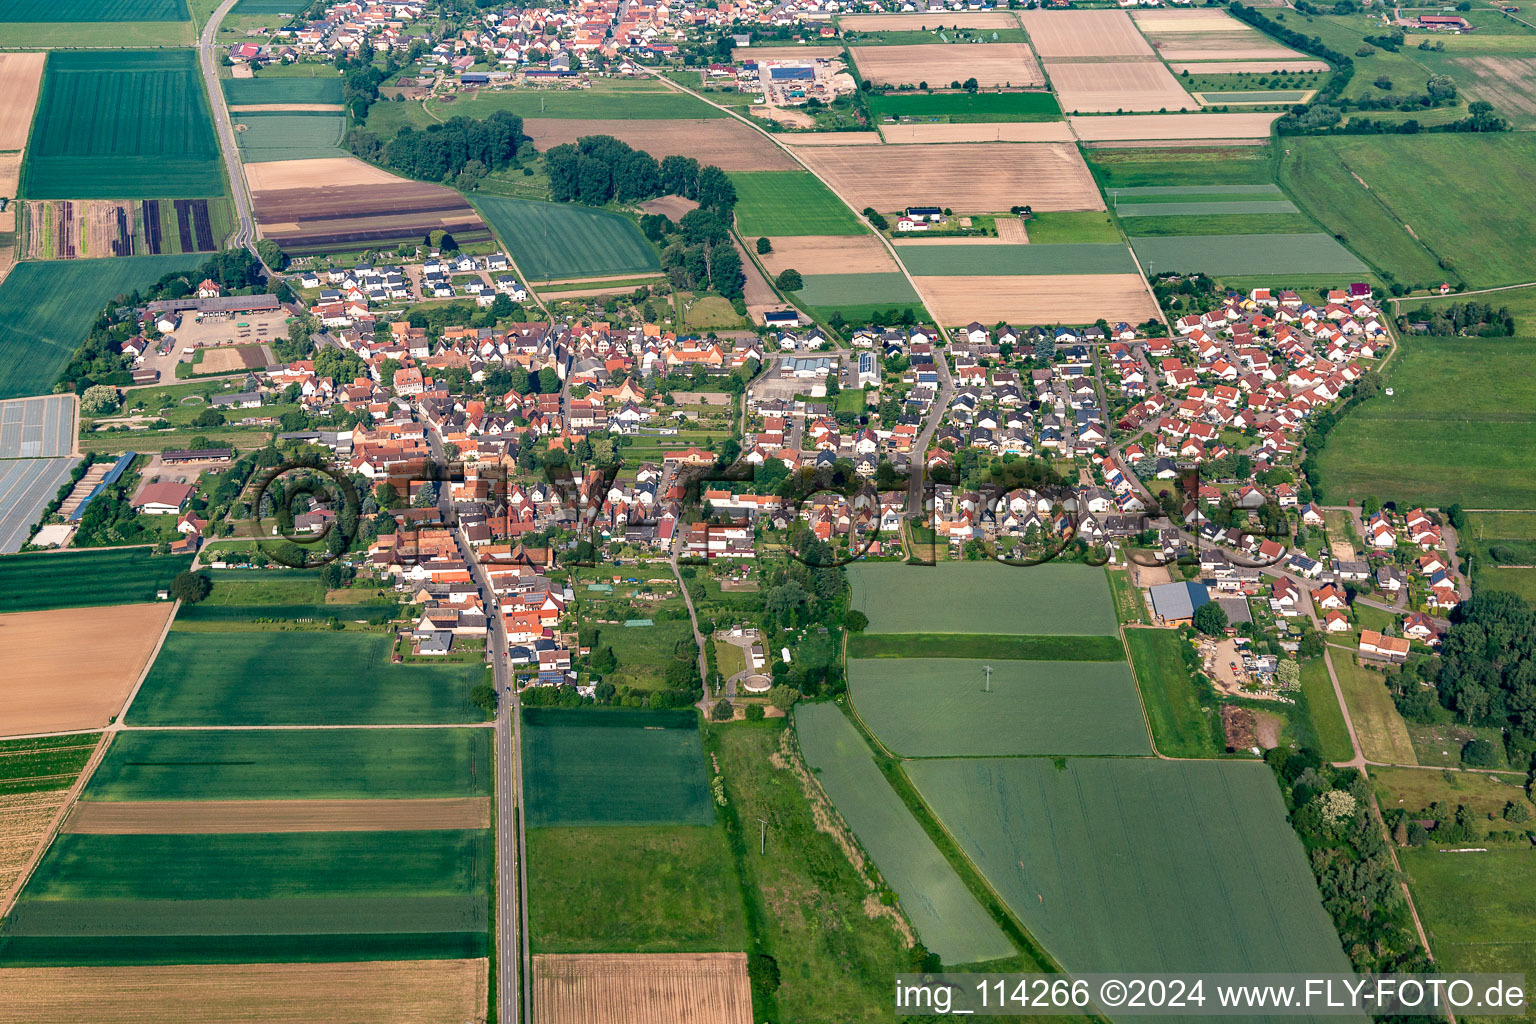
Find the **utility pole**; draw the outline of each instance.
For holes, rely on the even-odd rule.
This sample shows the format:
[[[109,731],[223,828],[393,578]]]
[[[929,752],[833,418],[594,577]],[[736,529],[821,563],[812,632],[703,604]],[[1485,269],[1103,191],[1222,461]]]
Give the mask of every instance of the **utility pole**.
[[[760,855],[765,855],[766,849],[766,829],[767,823],[766,819],[759,818],[760,824]]]
[[[990,692],[990,679],[993,669],[991,665],[986,665],[982,668],[985,674],[985,679],[984,692]]]

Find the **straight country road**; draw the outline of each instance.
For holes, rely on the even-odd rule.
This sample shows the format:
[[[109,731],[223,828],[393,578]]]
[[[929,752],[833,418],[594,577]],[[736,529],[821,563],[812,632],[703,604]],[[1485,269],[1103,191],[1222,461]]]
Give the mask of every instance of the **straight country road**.
[[[238,0],[222,0],[204,25],[198,41],[199,58],[208,94],[208,98],[225,163],[236,211],[237,225],[235,233],[229,244],[255,252],[256,235],[250,194],[244,177],[240,153],[219,78],[217,34],[223,19]]]

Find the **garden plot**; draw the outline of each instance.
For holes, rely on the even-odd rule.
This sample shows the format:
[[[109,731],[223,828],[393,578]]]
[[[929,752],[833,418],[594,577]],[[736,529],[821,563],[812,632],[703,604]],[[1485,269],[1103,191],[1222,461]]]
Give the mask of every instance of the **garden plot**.
[[[1021,325],[1091,324],[1101,318],[1111,322],[1141,323],[1158,315],[1157,306],[1140,275],[1134,274],[1071,274],[1063,275],[918,277],[914,279],[926,307],[943,324],[958,325],[976,321],[992,323],[1000,320]]]
[[[1199,104],[1180,85],[1163,63],[1151,61],[1073,62],[1046,60],[1046,68],[1063,110],[1075,113],[1115,113],[1127,111],[1157,111],[1199,109]]]
[[[1113,10],[1084,10],[1062,11],[1028,10],[1019,13],[1019,17],[1029,35],[1035,51],[1043,58],[1078,58],[1151,57],[1153,51],[1126,12]]]
[[[1112,115],[1068,118],[1068,123],[1076,137],[1086,142],[1128,140],[1141,141],[1267,138],[1272,124],[1280,115],[1276,113],[1184,113],[1170,114]]]
[[[982,143],[939,145],[906,145],[899,147],[811,147],[800,152],[801,159],[858,208],[870,207],[887,212],[924,204],[952,208],[958,213],[985,213],[1001,211],[1017,205],[1030,205],[1037,211],[1104,209],[1102,197],[1076,147],[1063,144]]]
[[[987,43],[971,45],[933,43],[929,44],[881,46],[854,46],[848,49],[862,78],[871,82],[894,86],[918,86],[925,82],[932,88],[944,88],[952,82],[974,78],[981,89],[1038,87],[1044,84],[1044,76],[1028,45],[1021,43]]]

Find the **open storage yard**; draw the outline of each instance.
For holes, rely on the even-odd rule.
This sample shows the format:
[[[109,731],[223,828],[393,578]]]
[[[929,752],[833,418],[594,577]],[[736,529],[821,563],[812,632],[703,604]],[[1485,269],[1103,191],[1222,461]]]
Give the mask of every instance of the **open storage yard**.
[[[8,1018],[16,1024],[158,1024],[181,1020],[212,1020],[258,1024],[308,1024],[319,1019],[360,1024],[414,1024],[424,1021],[460,1021],[480,1018],[488,999],[488,962],[484,959],[443,959],[439,960],[330,963],[248,964],[0,969],[0,988],[6,992]]]
[[[225,192],[217,142],[193,50],[148,51],[53,51],[48,58],[37,116],[24,167],[23,186],[29,197],[82,199],[154,196],[181,197],[219,196]]]
[[[1158,315],[1157,306],[1140,275],[1134,274],[1082,274],[1015,276],[944,276],[915,278],[917,287],[928,310],[944,324],[958,325],[976,321],[991,323],[1001,321],[1022,325],[1089,324],[1101,318],[1111,322],[1141,323]]]
[[[158,590],[167,588],[176,574],[190,567],[190,556],[159,556],[148,546],[95,551],[67,551],[56,553],[30,553],[0,558],[0,612],[15,612],[53,608],[107,605],[154,601]]]
[[[1018,15],[1028,33],[1035,51],[1043,58],[1151,57],[1154,52],[1124,11],[1106,10],[1047,11],[1039,9],[1022,11]]]
[[[572,119],[530,118],[524,122],[524,131],[541,151],[588,136],[603,135],[615,137],[636,149],[646,151],[659,160],[669,155],[684,155],[696,158],[701,164],[718,166],[727,171],[794,170],[799,166],[773,143],[751,127],[731,119],[692,119],[670,120],[638,119]]]
[[[745,953],[709,953],[701,954],[603,954],[581,955],[541,954],[533,958],[533,1000],[540,1008],[540,1019],[551,1024],[753,1024],[751,993]]]
[[[1157,760],[1149,758],[1074,758],[1058,764],[1042,758],[911,761],[904,766],[920,794],[1025,927],[1070,973],[1115,970],[1155,972],[1284,970],[1346,973],[1350,969],[1269,769],[1260,764]]]
[[[168,602],[96,608],[80,608],[0,614],[0,643],[6,650],[6,671],[0,685],[0,722],[7,733],[53,732],[104,727],[119,712],[155,649],[173,606]],[[91,636],[91,643],[81,643],[82,636]]]
[[[1117,113],[1133,111],[1199,110],[1200,104],[1190,96],[1162,63],[1150,61],[1075,62],[1046,60],[1046,68],[1063,110],[1072,113]]]
[[[1050,563],[1022,570],[991,563],[945,564],[933,567],[917,567],[896,563],[856,563],[847,568],[854,606],[869,616],[869,633],[902,633],[1114,635],[1117,623],[1107,580],[1101,568],[1065,563]]]
[[[476,199],[479,210],[529,281],[655,273],[660,269],[659,255],[632,220],[620,214],[573,204],[484,196]]]
[[[799,157],[859,209],[870,206],[883,212],[924,204],[952,208],[958,213],[988,213],[1028,204],[1038,211],[1104,209],[1102,198],[1076,148],[1065,144],[982,143],[943,145],[908,145],[899,147],[809,147],[799,151]]]
[[[1044,85],[1044,76],[1028,45],[1023,43],[988,43],[972,45],[934,44],[880,46],[852,46],[849,50],[863,80],[895,86],[918,86],[925,81],[931,88],[944,88],[952,82],[975,78],[981,89],[1038,87]]]

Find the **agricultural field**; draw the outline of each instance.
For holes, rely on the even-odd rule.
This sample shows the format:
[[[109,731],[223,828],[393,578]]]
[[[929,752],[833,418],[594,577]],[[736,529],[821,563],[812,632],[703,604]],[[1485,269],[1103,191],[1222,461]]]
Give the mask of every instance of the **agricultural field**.
[[[1329,654],[1343,691],[1358,741],[1367,760],[1381,763],[1414,765],[1418,763],[1409,733],[1388,692],[1381,673],[1356,664],[1356,656],[1350,651],[1336,647]]]
[[[1186,758],[1206,758],[1220,756],[1224,750],[1219,717],[1202,707],[1192,678],[1183,660],[1182,649],[1188,642],[1175,630],[1153,629],[1127,629],[1125,633],[1142,702],[1157,752],[1165,757]]]
[[[1069,563],[1051,563],[1020,571],[992,563],[960,563],[921,568],[895,563],[860,563],[848,566],[853,605],[865,613],[870,621],[868,633],[1039,634],[1104,636],[1116,633],[1117,621],[1103,570]]]
[[[1420,288],[1459,278],[1473,288],[1528,282],[1536,277],[1536,258],[1522,240],[1536,230],[1536,216],[1517,181],[1536,156],[1536,140],[1523,133],[1319,138],[1289,140],[1290,154],[1281,162],[1281,181],[1296,200],[1330,231],[1344,234],[1350,246],[1372,265]],[[1465,180],[1465,187],[1446,189],[1436,183]],[[1463,171],[1471,165],[1481,169],[1474,179],[1465,179]]]
[[[341,144],[346,127],[346,118],[341,111],[299,111],[285,109],[263,111],[247,110],[231,114],[236,126],[236,136],[243,160],[254,162],[339,158],[347,155]]]
[[[531,708],[523,711],[525,797],[529,826],[712,824],[715,812],[707,788],[695,711],[657,711],[589,712]]]
[[[91,802],[80,801],[73,806],[61,828],[61,833],[99,835],[211,835],[362,831],[433,831],[449,829],[487,829],[491,825],[489,797],[473,798],[408,799]]]
[[[98,551],[71,551],[0,556],[0,613],[153,601],[157,590],[167,588],[176,574],[190,567],[190,556],[157,556],[149,546]]]
[[[288,253],[338,253],[391,245],[404,241],[418,242],[434,230],[445,229],[459,246],[492,239],[490,230],[461,194],[443,186],[410,181],[351,157],[251,162],[243,166],[263,235],[279,242]]]
[[[650,273],[660,270],[658,253],[630,219],[619,214],[576,205],[487,196],[475,200],[482,215],[530,281]]]
[[[691,156],[704,165],[715,165],[728,172],[796,170],[798,166],[791,158],[756,130],[733,119],[704,118],[663,120],[634,118],[594,119],[532,118],[524,121],[524,132],[541,152],[560,144],[570,143],[587,136],[604,135],[615,137],[636,149],[646,151],[659,160],[673,154]]]
[[[1499,973],[1528,971],[1536,948],[1536,861],[1522,843],[1512,848],[1493,848],[1478,853],[1446,854],[1433,847],[1400,850],[1398,855],[1437,960],[1449,970]]]
[[[1190,96],[1163,63],[1146,61],[1091,62],[1059,61],[1047,59],[1045,67],[1063,110],[1073,114],[1088,113],[1162,112],[1200,109],[1200,103]]]
[[[23,169],[22,190],[30,198],[87,199],[222,196],[226,189],[210,113],[193,50],[161,51],[55,51],[49,55],[38,110]]]
[[[879,142],[882,136],[887,144],[1013,142],[1073,142],[1076,138],[1064,120],[1037,121],[988,121],[956,122],[952,117],[950,122],[924,121],[880,124],[880,133],[869,142]],[[866,141],[847,137],[859,133],[839,133],[845,136],[846,142],[822,144],[860,144]],[[790,145],[806,145],[810,143],[795,139]]]
[[[1078,274],[1015,276],[956,276],[916,278],[916,285],[927,307],[942,324],[960,325],[976,320],[990,324],[1000,320],[1019,325],[1091,324],[1101,318],[1111,322],[1141,323],[1158,315],[1157,305],[1140,275],[1133,274]]]
[[[259,76],[247,79],[225,79],[221,84],[227,104],[234,109],[244,106],[329,104],[340,106],[344,100],[343,79],[339,76],[325,78],[273,77]],[[281,0],[291,5],[292,0]]]
[[[1536,341],[1521,339],[1440,339],[1408,337],[1387,373],[1395,395],[1377,397],[1344,415],[1317,459],[1328,503],[1371,495],[1413,504],[1444,506],[1455,502],[1474,508],[1536,509],[1536,475],[1526,455],[1536,443],[1536,386],[1525,369],[1536,356]]]
[[[936,145],[905,145],[898,147],[842,146],[808,146],[799,151],[800,158],[860,210],[868,206],[880,211],[895,211],[911,205],[935,205],[954,209],[958,213],[993,213],[1026,203],[1039,211],[1103,209],[1103,200],[1075,146],[1049,143],[979,143]]]
[[[737,228],[743,237],[818,236],[861,235],[868,230],[857,216],[850,210],[813,174],[802,171],[735,173],[730,176],[739,198],[735,210]],[[804,273],[811,268],[800,268]]]
[[[1199,146],[1183,148],[1156,148],[1154,143],[1149,148],[1121,149],[1091,149],[1086,152],[1095,179],[1107,190],[1140,187],[1174,187],[1272,184],[1274,180],[1270,167],[1269,147],[1233,147]]]
[[[937,42],[912,45],[850,46],[848,50],[863,80],[884,85],[942,89],[952,82],[975,78],[980,89],[1041,87],[1045,79],[1027,43],[993,42],[962,46]]]
[[[1142,141],[1153,147],[1161,140],[1219,140],[1268,138],[1271,124],[1280,115],[1273,113],[1167,113],[1163,114],[1115,115],[1071,117],[1068,121],[1076,137],[1085,142],[1126,141]]]
[[[453,97],[450,103],[440,99],[428,100],[427,109],[443,121],[456,116],[483,118],[495,112],[505,110],[527,119],[630,119],[677,120],[726,117],[725,112],[653,79],[608,79],[596,81],[588,88],[543,87],[482,90],[478,94]]]
[[[1136,274],[1136,268],[1130,254],[1122,242],[1090,244],[1053,245],[1034,243],[1033,238],[1029,244],[975,245],[933,245],[922,243],[898,244],[897,249],[903,263],[914,276],[970,276],[991,275],[1004,276],[1102,274]]]
[[[1310,729],[1312,742],[1305,744],[1317,749],[1325,761],[1332,762],[1350,760],[1354,755],[1348,725],[1345,721],[1323,659],[1319,657],[1303,662],[1301,669],[1301,691],[1306,703],[1307,717],[1299,723],[1304,731]]]
[[[0,152],[20,151],[25,147],[31,126],[47,55],[43,53],[0,53],[0,90],[6,98],[4,106],[0,108]],[[14,186],[6,189],[8,195],[14,195]],[[5,31],[0,26],[0,36]]]
[[[1450,809],[1462,804],[1479,819],[1478,824],[1490,831],[1524,831],[1520,824],[1503,820],[1502,816],[1507,806],[1512,803],[1536,812],[1536,807],[1524,791],[1524,773],[1449,772],[1445,771],[1371,766],[1369,770],[1373,788],[1383,809],[1399,809],[1414,813],[1424,811],[1437,801]]]
[[[1110,10],[1068,11],[1026,10],[1019,13],[1018,17],[1029,34],[1035,52],[1043,58],[1073,58],[1154,57],[1152,49],[1125,12]]]
[[[1536,565],[1536,515],[1523,513],[1468,513],[1468,527],[1458,533],[1458,542],[1464,550],[1477,556],[1474,566],[1472,583],[1475,591],[1502,590],[1518,593],[1528,601],[1536,603],[1536,568],[1527,568]]]
[[[1295,971],[1348,972],[1350,968],[1321,900],[1301,844],[1288,824],[1278,788],[1268,767],[1250,763],[1081,758],[1059,764],[1039,758],[909,761],[905,767],[919,793],[1027,929],[1067,971]]]
[[[915,757],[1103,754],[1108,755],[1144,755],[1152,752],[1131,676],[1124,662],[996,661],[909,658],[901,660],[849,660],[848,687],[857,713],[875,737],[896,757]]]
[[[1368,267],[1332,237],[1321,233],[1154,236],[1132,237],[1132,245],[1146,273],[1152,276],[1167,272],[1198,272],[1214,275],[1285,275],[1329,272],[1340,275],[1362,274]]]
[[[0,985],[7,993],[8,1011],[16,1024],[43,1024],[66,1019],[74,1024],[160,1024],[164,1021],[210,1019],[242,1024],[298,1024],[311,1020],[365,1020],[373,1024],[412,1024],[424,1020],[471,1020],[483,1014],[488,998],[488,962],[483,959],[343,963],[244,964],[0,969]]]
[[[55,817],[64,803],[70,789],[92,755],[100,739],[98,732],[0,741],[0,905],[9,898],[11,890],[40,844],[49,834]]]
[[[807,766],[896,896],[922,943],[946,964],[968,964],[1014,956],[1014,946],[973,895],[884,777],[858,732],[835,703],[821,703],[797,707],[793,721]]]
[[[150,46],[190,45],[194,40],[193,27],[185,0],[22,0],[6,0],[0,7],[0,46],[38,48]]]
[[[214,252],[232,230],[233,214],[227,198],[206,199],[146,200],[22,200],[15,205],[17,250],[23,258],[39,260]]]
[[[1245,60],[1305,59],[1306,55],[1283,46],[1222,10],[1152,10],[1132,12],[1131,18],[1164,61]]]
[[[113,298],[154,282],[167,273],[194,269],[201,262],[196,256],[148,256],[88,262],[21,263],[0,284],[0,400],[49,392],[106,303]],[[48,606],[28,603],[21,607],[35,608]],[[0,610],[5,607],[5,597],[0,595]]]
[[[538,955],[532,959],[533,1000],[541,1007],[541,1019],[551,1024],[667,1024],[695,1018],[717,1024],[753,1024],[752,997],[745,953],[708,953],[700,954],[652,954]]]
[[[901,634],[878,633],[858,633],[847,636],[847,656],[851,659],[901,658],[974,658],[1008,660],[1113,662],[1124,660],[1124,650],[1117,636],[1000,635],[923,633]]]
[[[0,932],[0,963],[17,966],[353,960],[484,956],[487,946],[488,888],[492,859],[489,830],[464,830],[175,835],[62,833],[52,843]]]
[[[734,867],[722,828],[712,823],[688,825],[613,825],[601,827],[531,827],[528,831],[529,940],[534,953],[597,953],[724,952],[744,950],[746,942],[742,909]]]
[[[483,666],[476,664],[444,665],[391,664],[392,634],[339,632],[189,632],[172,629],[127,717],[133,725],[447,724],[479,721],[483,715],[469,703],[469,690],[483,680]]]
[[[0,722],[7,733],[43,733],[105,727],[119,713],[156,649],[174,606],[169,602],[94,608],[75,608],[0,614],[0,635],[7,646],[6,685],[0,689]],[[80,636],[93,636],[94,643],[81,645]]]
[[[864,304],[887,306],[916,305],[920,301],[905,276],[898,272],[892,273],[803,274],[804,288],[791,293],[801,303],[813,308],[843,308]]]
[[[772,240],[773,251],[759,257],[768,273],[776,275],[786,269],[798,269],[804,274],[812,273],[814,268],[833,267],[843,274],[880,274],[899,273],[899,267],[881,241],[871,234],[822,236],[781,236]]]
[[[1054,96],[1047,92],[932,93],[904,92],[869,93],[866,100],[872,116],[882,121],[909,118],[948,124],[1053,122],[1061,120],[1061,111]],[[967,138],[956,141],[990,141],[996,136],[991,132],[981,131],[978,138]],[[871,52],[883,52],[894,48],[873,48]]]
[[[490,796],[490,731],[483,729],[351,729],[306,731],[134,730],[118,733],[82,797],[95,802],[194,801],[274,801],[439,799]]]
[[[939,31],[939,15],[933,16],[934,28],[928,29],[929,14],[893,14],[862,14],[842,15],[837,18],[837,26],[846,32],[862,33],[874,33],[898,31]],[[1018,30],[1018,23],[1011,14],[1005,11],[945,11],[941,16],[945,27],[952,29],[984,30],[983,37],[989,37],[992,31]]]

